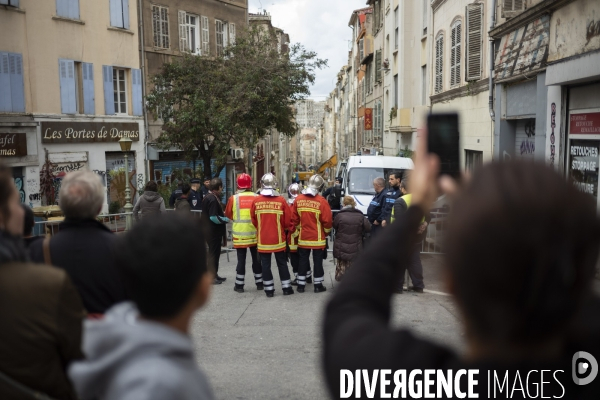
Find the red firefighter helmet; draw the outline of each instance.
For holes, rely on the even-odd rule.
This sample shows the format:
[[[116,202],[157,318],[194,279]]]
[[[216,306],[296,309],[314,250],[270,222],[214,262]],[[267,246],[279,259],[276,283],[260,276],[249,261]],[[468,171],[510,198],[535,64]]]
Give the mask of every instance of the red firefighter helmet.
[[[237,185],[239,189],[251,189],[252,187],[252,180],[251,176],[245,173],[241,173],[237,179]]]

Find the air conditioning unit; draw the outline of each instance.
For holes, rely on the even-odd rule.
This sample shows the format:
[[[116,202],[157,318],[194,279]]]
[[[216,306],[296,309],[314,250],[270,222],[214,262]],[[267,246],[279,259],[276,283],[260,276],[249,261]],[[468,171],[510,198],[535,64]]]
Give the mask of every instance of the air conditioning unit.
[[[234,159],[242,159],[244,158],[244,154],[243,149],[240,148],[230,149],[231,153],[231,157]]]

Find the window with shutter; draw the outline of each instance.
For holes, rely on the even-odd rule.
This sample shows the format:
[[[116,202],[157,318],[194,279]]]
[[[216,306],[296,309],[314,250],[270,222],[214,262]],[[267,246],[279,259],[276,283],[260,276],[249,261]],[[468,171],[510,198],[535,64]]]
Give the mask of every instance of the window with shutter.
[[[114,27],[126,29],[129,29],[129,0],[110,0],[110,18],[111,26]]]
[[[113,67],[104,65],[103,68],[103,86],[105,109],[105,115],[111,115],[115,114],[114,100],[113,77]]]
[[[64,114],[73,114],[77,113],[77,96],[74,60],[59,59],[59,72],[60,86],[61,112]]]
[[[459,20],[452,25],[451,34],[451,62],[450,81],[450,85],[453,86],[460,84],[460,77],[461,55],[461,34],[462,22]]]
[[[195,55],[201,55],[200,32],[200,17],[192,14],[186,13],[185,18],[185,26],[187,41],[187,51]]]
[[[188,51],[189,47],[188,46],[188,38],[187,36],[188,32],[186,24],[186,12],[179,10],[178,12],[179,34],[179,47],[180,51]]]
[[[222,56],[223,54],[224,40],[224,29],[223,22],[219,20],[215,20],[216,26],[215,30],[216,34],[216,48],[217,56]]]
[[[362,62],[364,58],[364,38],[361,38],[359,41],[359,60],[362,64]]]
[[[375,81],[377,82],[381,82],[382,78],[382,57],[381,50],[377,50],[376,52],[375,63],[375,69],[376,67],[375,76]]]
[[[75,19],[80,19],[79,10],[79,0],[56,0],[56,10],[57,16],[61,16],[66,18]]]
[[[84,114],[95,114],[94,77],[93,64],[89,63],[82,63],[83,77],[83,108]]]
[[[153,23],[153,27],[154,47],[158,48],[167,49],[170,47],[168,13],[168,8],[160,6],[153,5],[152,8]]]
[[[209,22],[208,17],[204,16],[201,17],[202,41],[202,54],[205,55],[209,55],[210,53],[209,40]]]
[[[526,4],[525,0],[503,0],[502,13],[503,18],[509,18],[514,17],[521,13],[521,12],[525,11]]]
[[[25,112],[24,82],[23,75],[23,66],[22,55],[17,53],[0,52],[0,111],[9,112]]]
[[[231,23],[229,25],[229,41],[230,45],[234,45],[235,43],[236,32],[236,28],[235,24]]]
[[[435,93],[441,92],[443,88],[443,50],[444,38],[443,34],[439,34],[436,39],[435,46]]]
[[[140,69],[131,69],[132,83],[132,94],[133,116],[142,116],[143,114],[142,84],[141,71]]]
[[[113,68],[113,91],[114,109],[116,114],[127,114],[127,89],[126,70],[121,68]]]
[[[466,75],[466,81],[472,81],[481,79],[482,69],[483,41],[483,4],[479,3],[471,4],[466,7],[466,21],[467,25],[466,32],[466,55],[465,59],[466,63],[466,67],[465,71]]]

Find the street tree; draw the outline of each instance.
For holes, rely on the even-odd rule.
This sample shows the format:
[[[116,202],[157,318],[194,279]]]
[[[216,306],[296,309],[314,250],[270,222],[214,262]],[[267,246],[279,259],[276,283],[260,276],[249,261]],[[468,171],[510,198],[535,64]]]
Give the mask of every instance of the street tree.
[[[195,56],[187,54],[169,63],[164,64],[162,70],[153,77],[154,88],[147,97],[149,109],[155,110],[155,118],[163,121],[163,131],[158,140],[158,145],[164,149],[174,147],[181,149],[188,160],[202,159],[204,176],[217,176],[224,166],[229,148],[233,145],[251,148],[261,138],[275,130],[287,136],[293,136],[297,131],[293,106],[296,101],[306,98],[310,93],[309,86],[314,82],[316,70],[326,66],[328,61],[318,58],[316,53],[305,49],[301,44],[279,46],[272,32],[258,27],[252,27],[237,35],[235,42],[229,46],[218,56]],[[211,159],[216,159],[216,171],[211,166]]]

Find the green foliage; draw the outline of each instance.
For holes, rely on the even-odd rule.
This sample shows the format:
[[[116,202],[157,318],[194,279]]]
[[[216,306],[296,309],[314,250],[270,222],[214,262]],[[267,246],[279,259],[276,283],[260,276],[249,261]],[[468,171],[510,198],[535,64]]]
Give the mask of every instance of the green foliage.
[[[121,205],[119,201],[114,201],[109,204],[109,214],[119,214],[121,209]]]
[[[405,149],[401,150],[400,150],[398,155],[399,157],[412,158],[414,154],[414,151],[408,149],[408,147],[406,144]]]
[[[397,111],[398,111],[396,107],[392,107],[394,108],[391,108],[389,118],[390,116],[390,124],[392,124],[393,120],[393,119],[397,117]]]
[[[169,200],[172,192],[176,190],[180,183],[189,183],[190,177],[182,172],[182,171],[178,169],[174,169],[171,174],[171,180],[170,184],[162,184],[158,185],[158,189],[157,191],[163,199],[166,207],[169,207]]]
[[[274,129],[291,137],[297,132],[293,106],[296,101],[307,97],[310,93],[309,86],[315,79],[315,70],[326,66],[328,62],[317,58],[317,54],[306,50],[299,43],[279,51],[273,33],[257,27],[253,27],[237,34],[235,43],[227,48],[222,57],[187,55],[171,63],[164,64],[162,70],[154,78],[155,89],[147,96],[149,108],[156,111],[155,120],[160,116],[163,122],[163,132],[157,143],[163,148],[177,147],[184,151],[187,160],[191,160],[199,156],[204,165],[204,175],[216,177],[224,165],[229,148],[234,144],[240,147],[253,147],[256,142]],[[217,172],[211,169],[211,159],[217,159]]]

